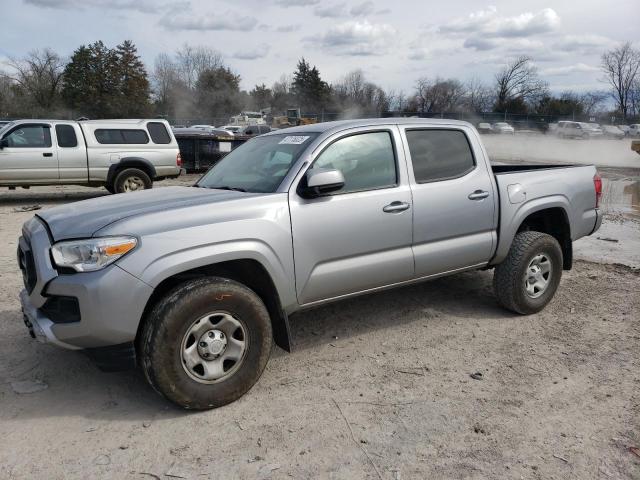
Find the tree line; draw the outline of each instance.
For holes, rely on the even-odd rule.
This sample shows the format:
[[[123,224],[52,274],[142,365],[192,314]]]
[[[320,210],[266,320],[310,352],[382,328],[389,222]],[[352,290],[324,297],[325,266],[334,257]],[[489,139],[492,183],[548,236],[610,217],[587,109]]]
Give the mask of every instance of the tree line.
[[[368,80],[362,70],[353,70],[331,84],[323,79],[318,68],[302,57],[290,75],[285,74],[270,86],[260,84],[247,91],[240,89],[241,77],[228,66],[219,52],[206,46],[184,45],[173,54],[163,53],[157,57],[150,73],[142,61],[133,42],[127,40],[111,49],[101,41],[78,47],[67,61],[49,48],[31,52],[23,58],[11,58],[0,71],[0,117],[124,118],[158,116],[173,119],[224,119],[243,110],[271,109],[272,114],[280,114],[288,108],[299,107],[304,112],[319,114],[325,112],[347,117],[380,115],[383,111],[425,114],[448,112],[506,112],[514,114],[537,114],[553,116],[593,115],[607,109],[609,97],[615,103],[615,113],[625,118],[640,117],[640,51],[628,42],[603,54],[600,61],[605,90],[580,93],[568,91],[553,95],[529,57],[523,56],[514,59],[497,72],[491,84],[475,79],[464,82],[454,78],[424,77],[417,79],[411,92],[388,90]]]

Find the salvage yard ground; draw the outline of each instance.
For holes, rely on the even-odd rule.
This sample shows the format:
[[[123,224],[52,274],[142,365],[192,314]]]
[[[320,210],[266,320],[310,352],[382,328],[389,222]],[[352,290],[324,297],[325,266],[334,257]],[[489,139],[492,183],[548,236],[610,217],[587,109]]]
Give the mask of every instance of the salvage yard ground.
[[[575,269],[565,273],[556,297],[543,312],[525,318],[498,308],[491,291],[491,272],[474,272],[337,303],[291,317],[294,351],[291,355],[275,348],[264,375],[249,393],[228,407],[201,413],[187,413],[174,408],[153,392],[138,372],[101,373],[82,355],[31,341],[21,319],[18,297],[22,282],[16,266],[15,251],[21,224],[35,213],[21,210],[36,204],[43,208],[105,194],[105,190],[74,187],[46,187],[0,193],[0,240],[5,247],[0,256],[0,478],[336,478],[420,479],[425,478],[640,479],[640,412],[640,227],[637,188],[640,170],[620,164],[626,169],[604,169],[607,217],[600,233],[576,243]],[[189,184],[196,176],[169,182]]]

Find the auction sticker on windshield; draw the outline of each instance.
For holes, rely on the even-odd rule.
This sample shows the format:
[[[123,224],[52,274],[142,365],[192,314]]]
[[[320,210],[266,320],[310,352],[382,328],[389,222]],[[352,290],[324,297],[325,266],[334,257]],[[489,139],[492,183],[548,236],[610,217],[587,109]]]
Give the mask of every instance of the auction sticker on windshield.
[[[298,145],[303,143],[310,137],[308,136],[287,136],[278,143],[281,144],[287,144]]]

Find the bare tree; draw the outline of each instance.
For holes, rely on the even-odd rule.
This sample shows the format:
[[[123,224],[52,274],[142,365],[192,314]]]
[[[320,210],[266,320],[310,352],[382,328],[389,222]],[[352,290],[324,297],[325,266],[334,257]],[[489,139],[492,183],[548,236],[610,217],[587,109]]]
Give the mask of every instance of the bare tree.
[[[616,101],[617,107],[625,118],[628,116],[631,90],[640,68],[640,51],[634,48],[629,41],[619,47],[604,53],[601,60],[601,67],[605,75],[605,80],[611,88],[611,94]]]
[[[606,99],[607,95],[605,92],[599,91],[592,91],[581,94],[579,98],[579,101],[583,108],[583,112],[587,115],[592,115],[598,112]]]
[[[205,46],[192,46],[188,44],[184,44],[181,50],[176,53],[176,61],[181,78],[188,88],[193,89],[201,73],[208,70],[214,70],[225,67],[222,54],[215,50]]]
[[[640,78],[636,78],[632,86],[630,93],[630,98],[631,114],[635,117],[640,117]]]
[[[531,59],[526,56],[522,56],[507,64],[501,71],[496,74],[496,103],[499,109],[502,108],[510,102],[519,99],[530,103],[543,96],[547,93],[548,89],[547,83],[539,78],[536,67],[531,64]]]
[[[12,71],[8,73],[0,73],[0,74],[14,82],[21,94],[31,102],[33,106],[41,113],[49,113],[57,102],[59,97],[65,63],[53,50],[46,48],[32,51],[23,59],[11,58],[7,63]]]
[[[373,115],[377,115],[384,111],[389,111],[394,100],[394,93],[386,91],[377,85],[367,80],[362,70],[358,69],[348,73],[338,82],[333,87],[334,100],[337,104],[338,108],[344,111],[348,110],[350,116]]]
[[[495,98],[494,93],[491,88],[478,79],[476,78],[468,81],[465,85],[466,92],[464,98],[464,102],[465,106],[469,111],[478,113],[483,112],[490,111],[495,103]]]
[[[416,97],[419,110],[425,113],[431,113],[452,112],[460,109],[465,92],[465,87],[458,79],[443,79],[437,78],[433,80],[422,76],[416,83]]]

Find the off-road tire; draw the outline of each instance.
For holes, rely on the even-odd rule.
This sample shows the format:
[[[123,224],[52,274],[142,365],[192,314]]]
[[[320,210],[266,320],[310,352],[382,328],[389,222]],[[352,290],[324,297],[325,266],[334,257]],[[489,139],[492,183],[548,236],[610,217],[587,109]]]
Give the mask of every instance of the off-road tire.
[[[140,335],[139,350],[141,365],[147,379],[153,388],[168,400],[185,409],[203,410],[220,407],[236,400],[250,390],[261,375],[269,359],[273,340],[271,321],[265,305],[257,294],[240,283],[219,276],[187,281],[171,291],[154,306],[146,318]],[[182,340],[186,332],[197,318],[208,315],[211,311],[225,311],[242,321],[247,331],[248,340],[243,361],[235,372],[215,383],[210,384],[200,383],[189,376],[182,365]]]
[[[125,187],[126,183],[132,179],[139,179],[142,183],[142,187],[140,190],[153,188],[152,187],[153,182],[147,173],[137,168],[126,168],[117,174],[114,183],[114,187],[115,193],[125,193],[128,191]]]
[[[563,266],[563,257],[561,248],[557,240],[552,236],[544,233],[533,231],[525,231],[517,234],[513,241],[506,259],[495,268],[493,283],[494,291],[498,301],[504,308],[520,314],[531,314],[541,311],[552,299],[560,282]],[[537,298],[530,297],[527,293],[525,285],[525,278],[527,269],[533,258],[541,253],[546,255],[551,263],[551,276],[549,284],[542,295]]]

